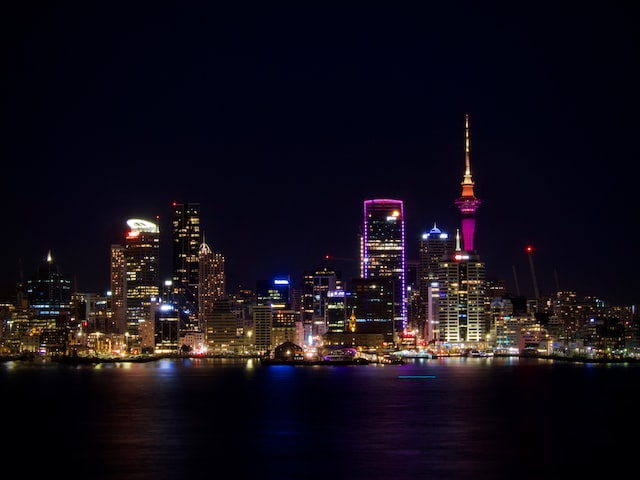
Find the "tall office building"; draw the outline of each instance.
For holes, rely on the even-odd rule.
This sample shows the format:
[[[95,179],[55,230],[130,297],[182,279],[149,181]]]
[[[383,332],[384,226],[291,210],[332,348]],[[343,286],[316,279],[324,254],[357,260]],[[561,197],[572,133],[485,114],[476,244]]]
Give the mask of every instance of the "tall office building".
[[[230,352],[239,353],[243,348],[243,338],[239,335],[240,320],[238,311],[234,307],[232,299],[224,297],[214,301],[211,310],[206,312],[204,331],[206,335],[207,348],[210,353],[222,354]]]
[[[290,341],[297,343],[304,336],[300,322],[300,311],[292,308],[293,303],[291,283],[289,275],[282,275],[269,280],[260,280],[256,282],[256,305],[254,309],[254,325],[256,347],[257,351],[271,350],[283,342]],[[267,324],[263,322],[264,309],[260,309],[256,318],[256,308],[265,306],[271,310],[271,321],[268,327],[270,336],[268,349],[264,339],[258,337],[266,335]],[[299,336],[296,332],[296,327],[300,323],[300,329]]]
[[[199,307],[198,314],[198,329],[205,331],[205,319],[212,310],[215,302],[226,297],[225,257],[220,253],[214,252],[204,240],[199,249],[199,274],[198,303]]]
[[[438,281],[440,290],[438,306],[439,312],[439,340],[461,348],[470,347],[478,347],[486,338],[486,306],[487,296],[486,291],[485,266],[473,248],[475,225],[475,213],[481,201],[474,194],[470,164],[469,117],[467,113],[465,121],[465,171],[462,184],[462,194],[455,202],[462,215],[462,230],[464,245],[463,249],[459,232],[456,235],[455,251],[444,256],[439,267]]]
[[[127,330],[127,311],[126,307],[127,303],[126,286],[126,269],[125,248],[119,244],[111,244],[110,272],[111,308],[113,322],[115,326],[116,333],[124,335]]]
[[[283,309],[287,310],[291,308],[291,288],[289,276],[278,276],[270,280],[257,280],[256,285],[257,305],[265,305],[269,306],[273,309]]]
[[[26,289],[29,306],[34,312],[33,318],[29,323],[31,336],[34,332],[39,332],[39,350],[48,353],[65,353],[69,342],[68,337],[71,325],[71,283],[68,277],[62,274],[57,264],[53,259],[51,252],[48,252],[45,260],[39,267],[36,272],[27,282]]]
[[[428,232],[423,234],[419,244],[418,286],[420,302],[418,320],[418,329],[423,338],[428,341],[432,341],[438,339],[438,327],[437,304],[439,293],[438,275],[440,263],[445,255],[452,253],[455,247],[454,238],[439,229],[434,222],[433,228]]]
[[[157,312],[155,316],[154,335],[154,352],[160,354],[177,354],[181,346],[179,342],[179,329],[181,321],[181,313],[179,307],[168,303],[158,304]]]
[[[254,328],[254,349],[261,354],[265,354],[273,350],[276,346],[272,344],[273,315],[271,306],[267,304],[258,304],[253,307],[252,311]]]
[[[362,346],[364,342],[370,348],[389,348],[398,341],[398,335],[394,326],[393,316],[395,304],[394,302],[395,278],[389,277],[376,277],[351,279],[351,294],[347,299],[346,310],[351,317],[347,335],[343,335],[342,338],[360,336],[368,339],[365,341],[359,340],[358,346]]]
[[[200,227],[200,203],[180,203],[174,202],[172,205],[173,209],[172,220],[172,240],[173,244],[172,255],[173,262],[172,275],[172,287],[173,301],[188,315],[190,327],[196,327],[198,318],[198,300],[200,252],[202,241]]]
[[[327,311],[329,294],[342,289],[342,282],[339,273],[332,269],[324,267],[311,271],[304,272],[303,277],[303,285],[301,319],[304,330],[304,335],[305,343],[311,345],[317,342],[328,329],[328,320]]]
[[[152,315],[151,302],[158,302],[160,290],[159,261],[160,231],[156,223],[142,219],[128,219],[127,224],[130,228],[125,239],[125,251],[126,279],[125,283],[127,323],[127,332],[134,343],[139,337],[141,323],[155,321]]]
[[[68,277],[62,274],[50,251],[49,251],[44,261],[38,268],[36,272],[27,282],[27,296],[30,307],[34,309],[38,317],[42,320],[49,322],[51,326],[68,327],[71,314],[71,283]]]
[[[393,278],[394,310],[393,308],[394,332],[397,341],[406,327],[406,297],[405,242],[405,231],[403,201],[391,199],[373,199],[364,201],[364,224],[361,247],[363,278]]]
[[[347,315],[346,306],[346,292],[340,288],[336,290],[331,290],[327,292],[326,303],[327,332],[347,332],[352,330],[355,331],[355,314],[353,317],[353,326],[351,323],[351,318],[352,314]]]

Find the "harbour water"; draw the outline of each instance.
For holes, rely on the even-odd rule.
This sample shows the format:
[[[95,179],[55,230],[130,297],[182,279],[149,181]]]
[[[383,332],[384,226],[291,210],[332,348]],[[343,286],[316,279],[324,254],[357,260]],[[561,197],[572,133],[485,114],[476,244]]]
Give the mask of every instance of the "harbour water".
[[[1,410],[3,419],[3,467],[17,472],[17,477],[128,480],[205,478],[218,479],[454,479],[593,478],[597,471],[607,472],[604,478],[634,477],[640,421],[637,411],[640,364],[597,364],[562,362],[529,358],[451,358],[411,360],[401,365],[261,365],[257,359],[164,359],[146,363],[120,363],[72,366],[49,362],[8,361],[0,365]]]

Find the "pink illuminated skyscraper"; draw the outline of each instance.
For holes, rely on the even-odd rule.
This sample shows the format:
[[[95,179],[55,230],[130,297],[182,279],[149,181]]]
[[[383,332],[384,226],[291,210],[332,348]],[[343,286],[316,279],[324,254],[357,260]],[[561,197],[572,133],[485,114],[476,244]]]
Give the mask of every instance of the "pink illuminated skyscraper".
[[[470,165],[470,150],[469,127],[469,115],[465,114],[465,171],[462,183],[462,191],[461,195],[455,202],[459,209],[462,215],[461,228],[462,226],[463,250],[470,252],[474,251],[474,245],[473,245],[475,226],[475,214],[477,209],[481,203],[481,200],[475,197],[473,188],[475,183],[472,180]]]

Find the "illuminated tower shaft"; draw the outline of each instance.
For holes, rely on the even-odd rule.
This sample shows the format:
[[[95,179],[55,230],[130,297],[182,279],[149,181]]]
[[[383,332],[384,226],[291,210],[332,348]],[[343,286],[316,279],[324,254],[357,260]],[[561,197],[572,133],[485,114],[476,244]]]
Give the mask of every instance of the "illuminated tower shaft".
[[[473,184],[470,166],[470,150],[469,127],[469,115],[465,114],[465,171],[462,183],[462,194],[455,202],[459,209],[462,215],[461,223],[463,240],[463,249],[470,252],[475,250],[473,245],[475,226],[475,213],[482,201],[474,196]]]

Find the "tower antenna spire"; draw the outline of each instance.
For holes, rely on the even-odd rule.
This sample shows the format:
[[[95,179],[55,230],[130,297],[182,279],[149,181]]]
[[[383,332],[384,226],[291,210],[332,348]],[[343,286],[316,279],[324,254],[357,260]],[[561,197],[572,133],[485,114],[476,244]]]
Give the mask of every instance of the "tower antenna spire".
[[[470,145],[469,122],[469,115],[468,112],[465,116],[465,172],[462,183],[463,187],[468,184],[473,185],[473,182],[471,177],[470,160]]]

